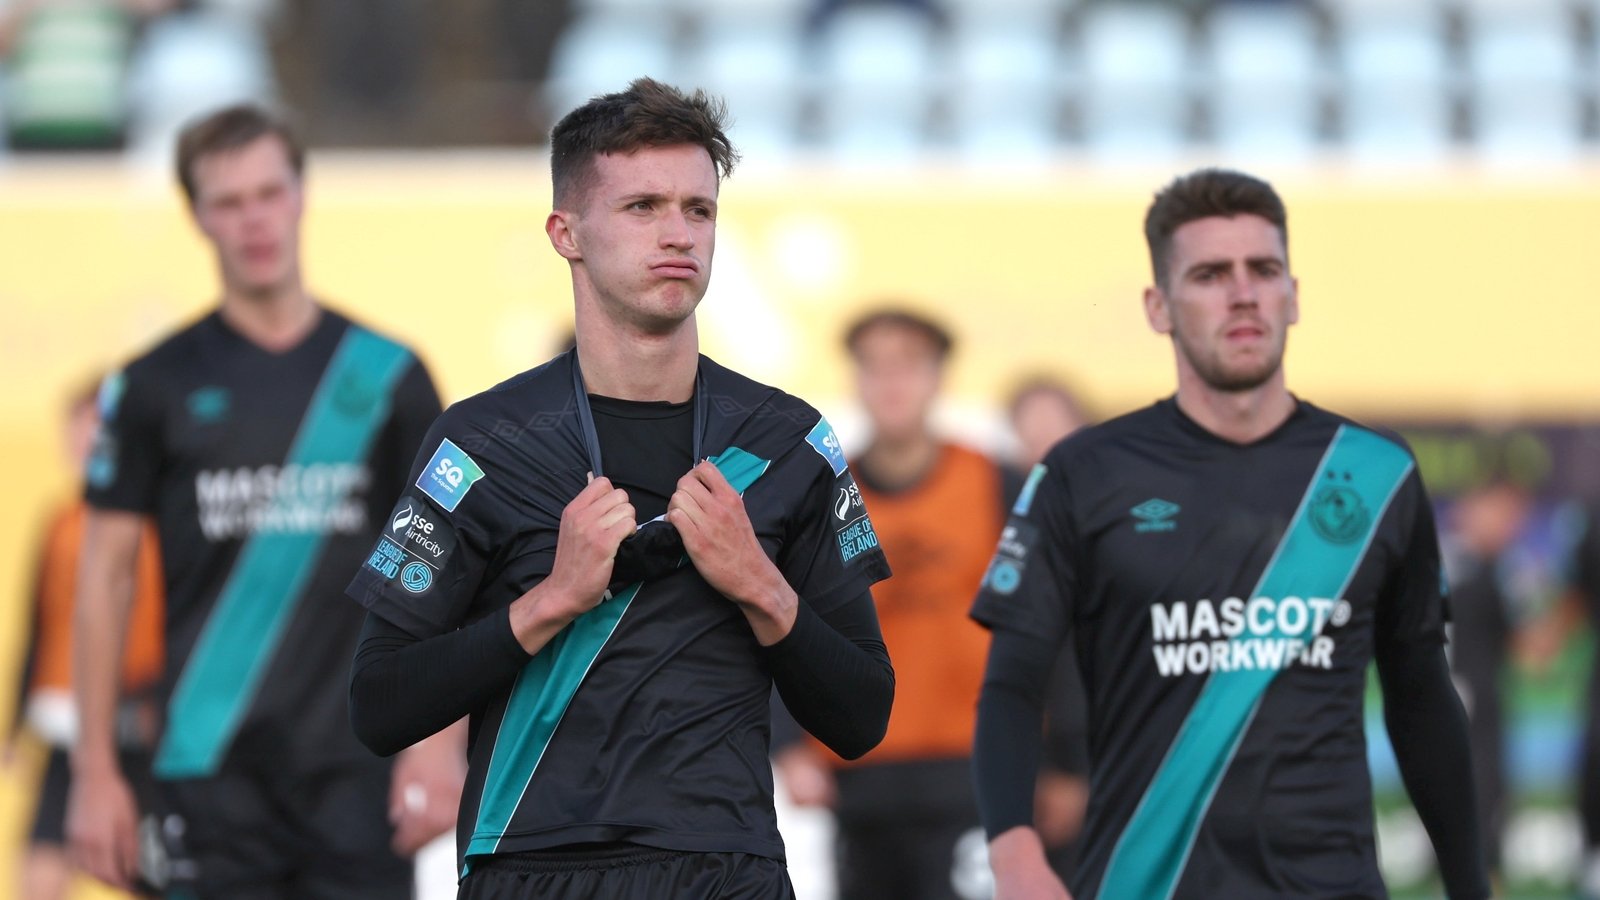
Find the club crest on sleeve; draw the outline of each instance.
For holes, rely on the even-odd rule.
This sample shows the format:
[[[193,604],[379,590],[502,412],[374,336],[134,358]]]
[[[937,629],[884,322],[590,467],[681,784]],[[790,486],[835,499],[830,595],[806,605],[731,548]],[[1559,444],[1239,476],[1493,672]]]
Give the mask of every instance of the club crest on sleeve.
[[[466,453],[446,437],[441,443],[415,483],[417,488],[440,505],[446,512],[453,512],[475,482],[485,477],[483,471]]]
[[[838,437],[825,417],[820,419],[807,435],[806,440],[826,461],[836,476],[844,472],[847,467],[847,461]]]

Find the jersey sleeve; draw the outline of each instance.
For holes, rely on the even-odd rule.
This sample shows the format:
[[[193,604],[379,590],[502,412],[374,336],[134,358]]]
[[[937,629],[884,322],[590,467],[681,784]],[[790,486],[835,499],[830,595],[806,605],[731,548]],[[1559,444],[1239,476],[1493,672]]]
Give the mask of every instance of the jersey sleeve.
[[[97,400],[101,421],[85,471],[85,499],[93,507],[151,514],[157,505],[162,465],[165,454],[160,390],[134,369],[111,373],[102,383]]]
[[[1393,511],[1400,528],[1401,540],[1399,558],[1385,585],[1377,606],[1377,637],[1379,641],[1402,641],[1442,638],[1448,613],[1445,581],[1433,509],[1417,472],[1412,470],[1402,486]]]
[[[1077,536],[1072,515],[1070,488],[1059,460],[1049,458],[1032,469],[1013,507],[971,610],[972,617],[987,628],[1029,632],[1054,640],[1064,634],[1070,620],[1070,606],[1077,592]]]
[[[781,572],[799,596],[820,614],[826,614],[890,576],[890,570],[858,487],[826,419],[821,419],[797,453],[796,468],[815,473],[800,493],[787,540],[780,549],[776,561]]]
[[[405,488],[394,508],[379,524],[380,533],[346,592],[370,611],[421,639],[454,630],[465,622],[492,554],[495,526],[488,490],[472,488],[495,476],[461,448],[472,431],[459,417],[448,411],[435,422],[422,441]]]

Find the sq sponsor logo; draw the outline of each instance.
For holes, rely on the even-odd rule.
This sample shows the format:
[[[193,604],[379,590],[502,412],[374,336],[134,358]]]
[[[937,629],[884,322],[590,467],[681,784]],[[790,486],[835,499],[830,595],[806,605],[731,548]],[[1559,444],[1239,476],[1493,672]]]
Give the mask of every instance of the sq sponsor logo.
[[[453,512],[474,484],[484,477],[483,470],[462,450],[447,437],[441,443],[415,483],[421,491],[440,505],[446,512]]]

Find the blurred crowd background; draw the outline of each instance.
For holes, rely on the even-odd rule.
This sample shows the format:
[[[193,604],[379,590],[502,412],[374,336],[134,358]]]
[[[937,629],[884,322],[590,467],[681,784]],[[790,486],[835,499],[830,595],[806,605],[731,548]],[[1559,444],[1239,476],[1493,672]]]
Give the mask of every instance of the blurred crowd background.
[[[1004,416],[1008,391],[1040,374],[1063,380],[1102,418],[1138,407],[1172,390],[1170,348],[1145,327],[1138,296],[1150,277],[1139,225],[1151,192],[1182,170],[1216,162],[1271,179],[1289,203],[1292,259],[1305,311],[1289,359],[1289,384],[1304,398],[1401,431],[1412,441],[1440,512],[1461,627],[1477,629],[1454,642],[1469,710],[1495,690],[1504,700],[1489,746],[1503,749],[1502,883],[1509,897],[1572,897],[1582,849],[1573,804],[1592,647],[1586,626],[1554,635],[1547,615],[1561,595],[1586,507],[1600,498],[1600,54],[1600,0],[936,0],[893,2],[826,0],[0,0],[0,464],[7,473],[0,587],[0,688],[21,672],[33,565],[48,509],[75,489],[62,434],[68,403],[91,380],[214,303],[215,277],[170,176],[173,135],[187,119],[228,102],[252,98],[291,110],[313,147],[305,271],[318,295],[418,346],[450,401],[547,359],[571,327],[567,270],[541,234],[549,199],[545,135],[564,110],[643,74],[725,95],[745,164],[724,187],[716,274],[700,321],[706,353],[814,401],[857,448],[868,438],[839,334],[858,311],[886,303],[921,310],[958,337],[937,419],[944,432],[999,457],[1017,448]],[[1433,893],[1428,844],[1407,805],[1376,717],[1369,720],[1385,869],[1398,896]],[[37,756],[24,736],[0,777],[0,875],[12,870],[30,808]],[[792,816],[795,879],[809,897],[827,897],[826,815]]]

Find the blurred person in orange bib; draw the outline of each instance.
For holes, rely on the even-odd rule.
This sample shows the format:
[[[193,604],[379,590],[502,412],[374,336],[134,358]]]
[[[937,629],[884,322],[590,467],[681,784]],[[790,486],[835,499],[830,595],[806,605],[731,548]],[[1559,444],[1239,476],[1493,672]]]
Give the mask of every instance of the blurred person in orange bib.
[[[837,821],[836,863],[840,899],[971,900],[989,895],[982,836],[968,772],[975,707],[988,643],[986,632],[967,617],[967,607],[982,577],[1005,514],[1006,480],[1001,467],[984,455],[936,435],[930,419],[954,340],[941,325],[913,311],[887,309],[866,314],[849,329],[844,342],[855,365],[857,389],[873,429],[872,442],[853,465],[860,497],[838,496],[839,509],[862,502],[872,511],[880,543],[896,575],[873,591],[885,639],[896,662],[898,691],[884,743],[857,763],[845,763],[812,742],[791,743],[777,754],[777,765],[794,800],[801,805],[833,807]]]
[[[54,900],[66,896],[72,872],[66,850],[65,819],[70,779],[69,752],[78,735],[78,718],[72,695],[71,674],[73,609],[86,506],[80,499],[59,504],[50,517],[39,552],[31,594],[31,623],[26,659],[18,681],[17,715],[4,755],[12,761],[26,732],[43,742],[48,750],[20,877],[20,896],[32,900]],[[149,757],[155,730],[154,690],[164,664],[161,625],[163,602],[159,553],[153,530],[147,529],[141,540],[135,578],[136,584],[121,665],[121,698],[117,710],[116,743],[136,793],[147,793]],[[69,406],[65,437],[70,463],[75,472],[83,472],[99,421],[94,389],[77,392]]]

